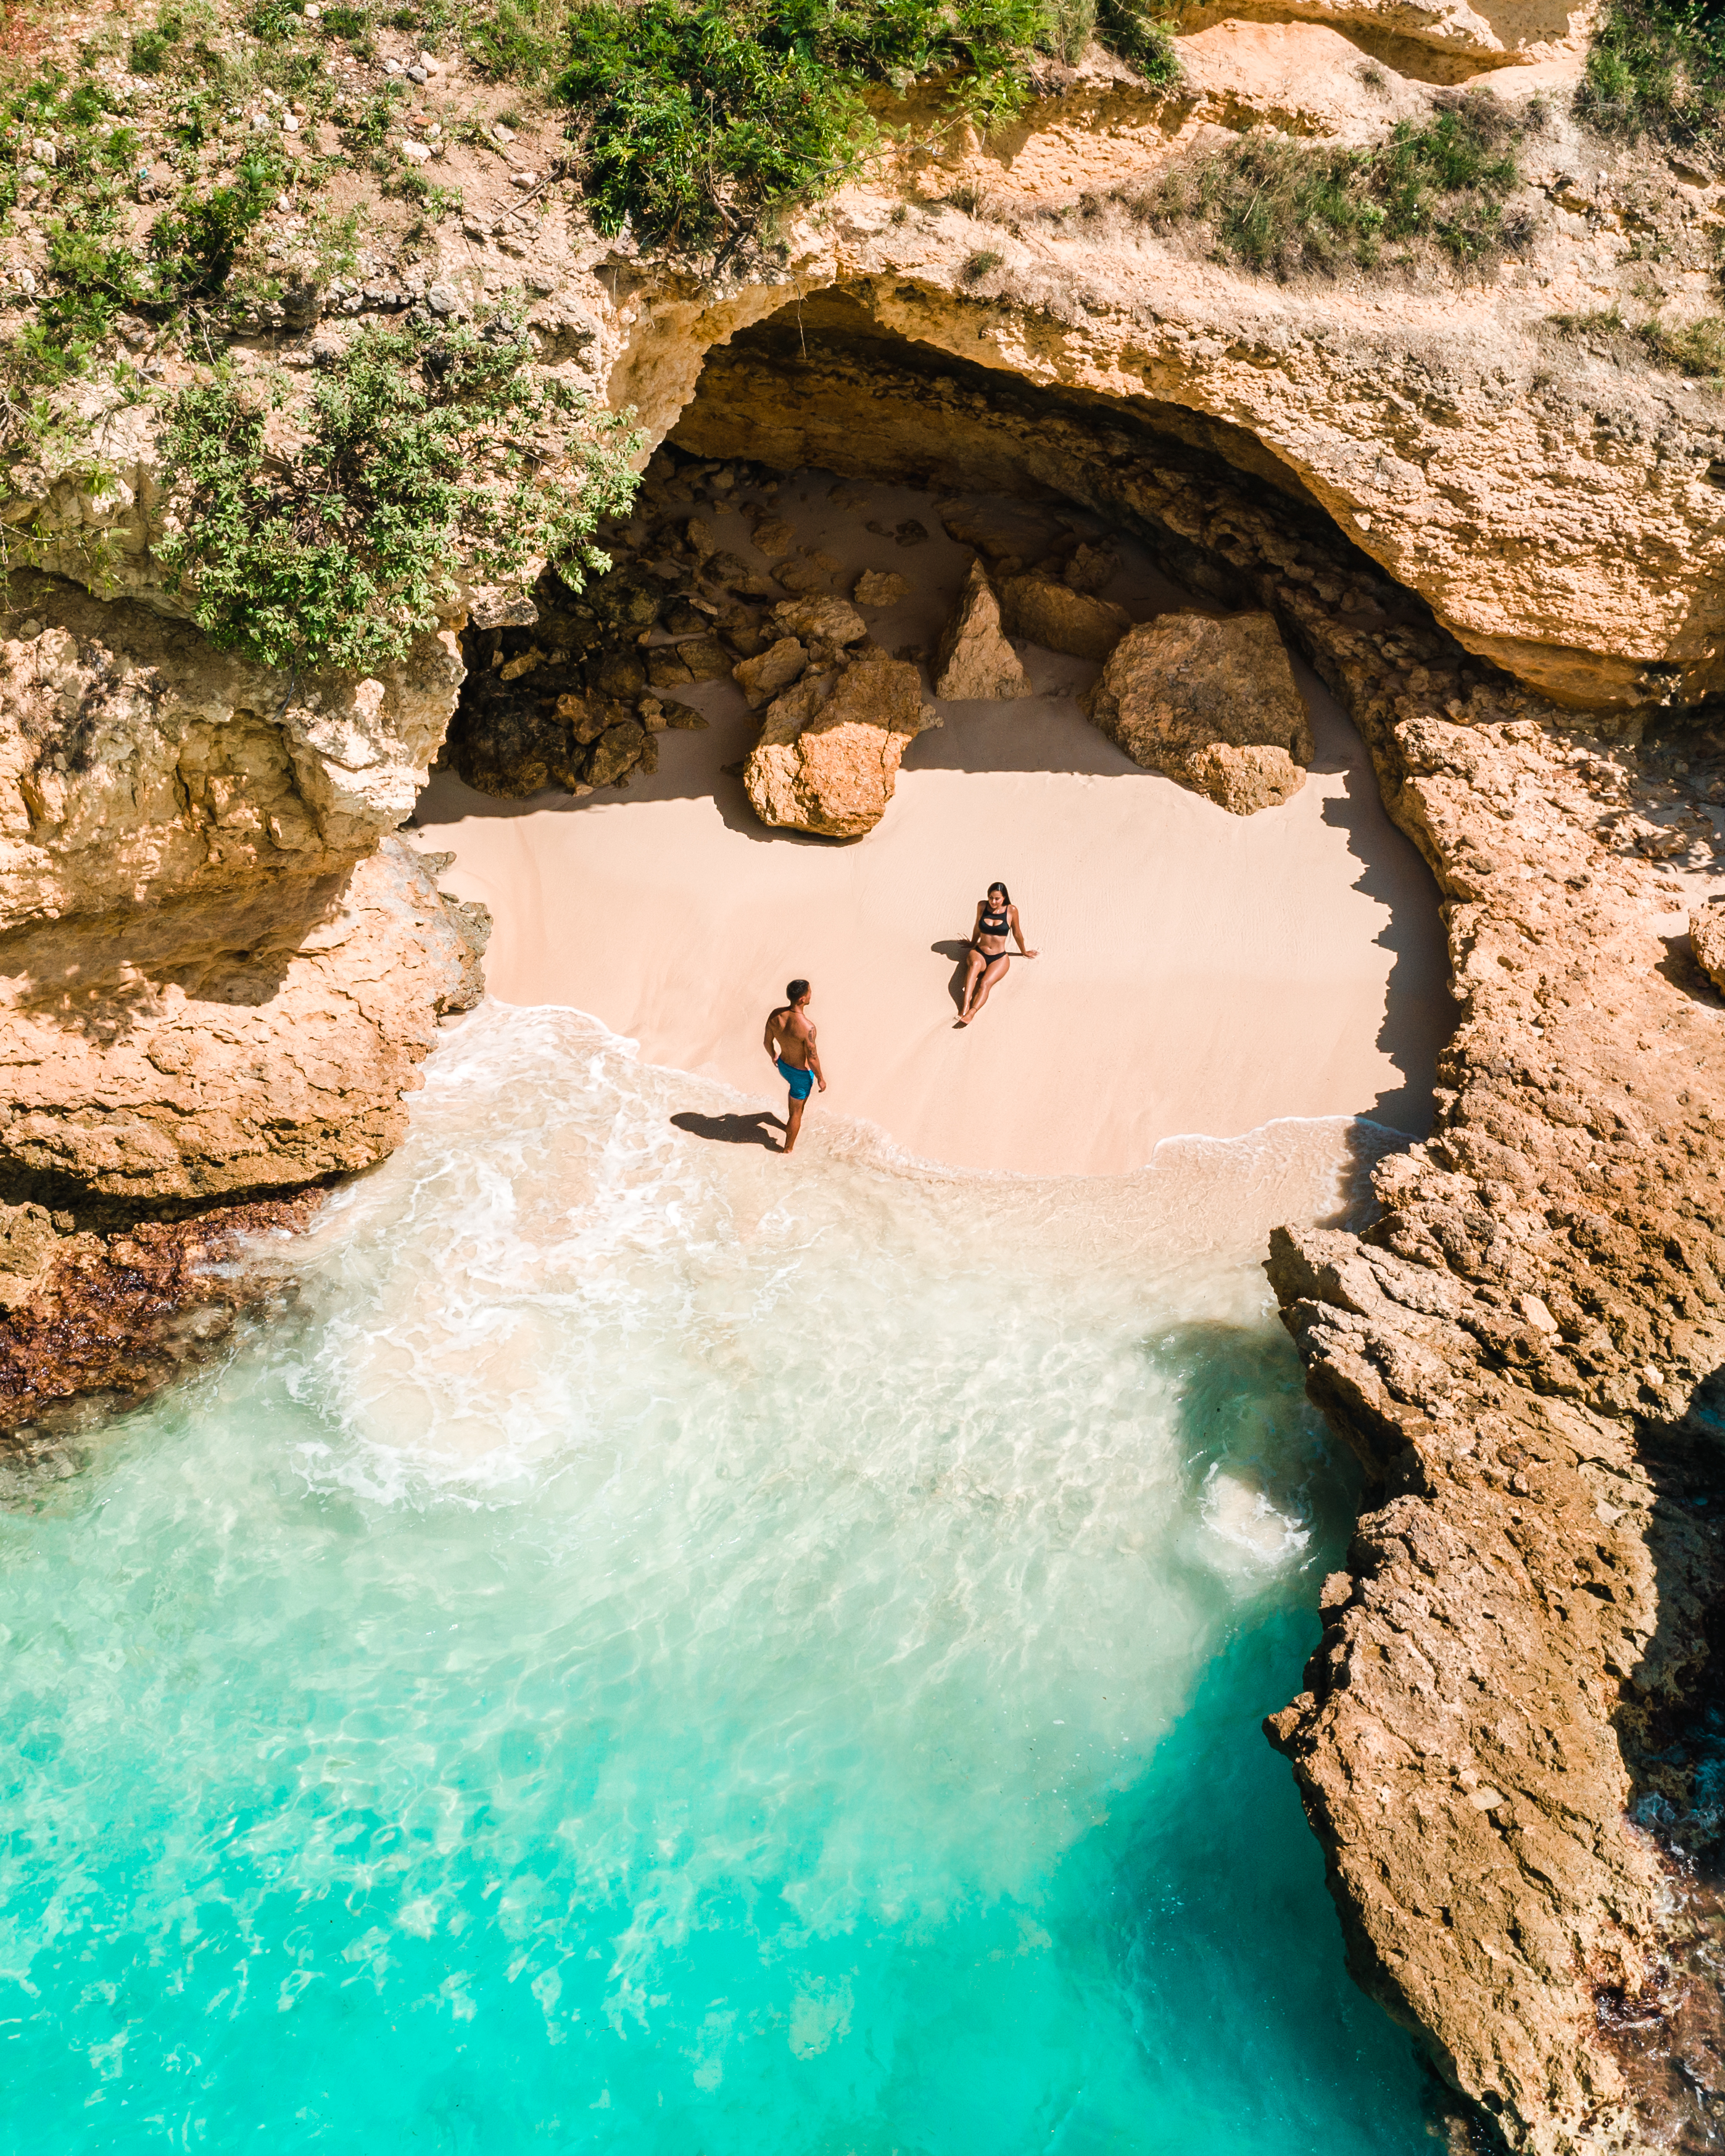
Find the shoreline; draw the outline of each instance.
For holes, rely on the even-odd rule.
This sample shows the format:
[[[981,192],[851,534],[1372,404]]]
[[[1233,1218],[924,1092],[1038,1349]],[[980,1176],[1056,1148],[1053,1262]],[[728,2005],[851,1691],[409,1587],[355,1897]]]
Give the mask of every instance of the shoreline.
[[[811,979],[830,1106],[879,1125],[918,1158],[1029,1175],[1129,1173],[1171,1136],[1235,1137],[1278,1117],[1363,1117],[1417,1141],[1430,1127],[1435,1058],[1452,1022],[1444,932],[1430,870],[1384,810],[1364,743],[1316,675],[1295,659],[1318,747],[1306,785],[1284,806],[1240,819],[1132,762],[1087,721],[1078,704],[1096,666],[1020,644],[1033,694],[1005,703],[937,703],[942,723],[910,745],[884,820],[865,838],[844,843],[768,829],[755,819],[736,770],[758,726],[729,680],[680,690],[708,729],[660,735],[658,773],[633,775],[629,792],[499,801],[437,772],[416,807],[416,842],[455,855],[444,887],[493,911],[486,978],[501,1000],[588,1011],[658,1065],[717,1080],[778,1110],[784,1089],[761,1070],[760,1027],[791,977]],[[844,565],[834,581],[907,566],[889,529],[919,509],[935,534],[916,550],[914,587],[869,624],[883,647],[932,649],[970,559],[913,489],[870,487],[875,536],[856,507],[834,508],[822,473],[788,483],[782,511]],[[1038,958],[1014,964],[977,1023],[959,1031],[952,998],[976,897],[994,876],[1007,880]],[[1141,619],[1189,602],[1129,540],[1107,595]]]

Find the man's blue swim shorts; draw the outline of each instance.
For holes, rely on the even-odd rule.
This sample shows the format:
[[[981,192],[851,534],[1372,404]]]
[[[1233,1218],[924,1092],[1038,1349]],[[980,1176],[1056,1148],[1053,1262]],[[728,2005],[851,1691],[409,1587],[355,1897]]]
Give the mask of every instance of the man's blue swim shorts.
[[[787,1081],[792,1099],[798,1101],[807,1101],[814,1088],[814,1075],[811,1070],[792,1065],[782,1057],[778,1060],[778,1068]]]

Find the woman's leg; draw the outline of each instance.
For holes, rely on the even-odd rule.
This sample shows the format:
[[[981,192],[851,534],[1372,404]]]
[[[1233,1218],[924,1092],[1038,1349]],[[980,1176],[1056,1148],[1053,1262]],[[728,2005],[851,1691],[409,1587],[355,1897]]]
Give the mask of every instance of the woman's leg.
[[[1002,980],[1009,969],[1009,960],[1004,956],[992,959],[985,968],[975,1002],[969,1014],[973,1019],[986,1004],[992,988]]]
[[[960,1023],[966,1022],[971,1014],[973,999],[979,976],[985,968],[985,959],[973,946],[968,953],[962,1004]]]

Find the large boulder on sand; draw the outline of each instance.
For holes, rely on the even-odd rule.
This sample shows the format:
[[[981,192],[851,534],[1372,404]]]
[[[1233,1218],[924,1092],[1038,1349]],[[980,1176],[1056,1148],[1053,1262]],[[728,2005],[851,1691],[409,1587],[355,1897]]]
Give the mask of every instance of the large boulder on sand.
[[[1131,631],[1117,647],[1088,700],[1091,719],[1142,767],[1161,771],[1240,815],[1276,805],[1300,789],[1314,753],[1309,718],[1273,618],[1266,613],[1246,613],[1224,619],[1184,612],[1165,614]]]
[[[769,706],[760,741],[747,761],[743,779],[752,804],[764,823],[836,837],[857,837],[874,828],[892,795],[903,749],[923,730],[941,722],[932,708],[922,703],[918,670],[908,662],[865,656],[838,674],[809,674]]]
[[[1007,632],[1051,650],[1097,661],[1105,660],[1132,625],[1130,615],[1120,606],[1041,574],[1024,574],[1009,578],[1000,588],[1001,614]]]
[[[937,654],[933,690],[936,696],[957,701],[1016,698],[1031,694],[1031,685],[1015,651],[1002,630],[999,603],[980,558],[975,558]]]

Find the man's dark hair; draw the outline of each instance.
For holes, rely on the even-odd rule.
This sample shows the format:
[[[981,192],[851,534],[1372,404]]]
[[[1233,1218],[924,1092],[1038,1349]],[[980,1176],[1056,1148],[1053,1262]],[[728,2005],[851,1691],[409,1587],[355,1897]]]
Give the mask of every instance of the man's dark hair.
[[[809,983],[803,979],[793,979],[788,985],[786,993],[788,1004],[793,1005],[809,991]]]

